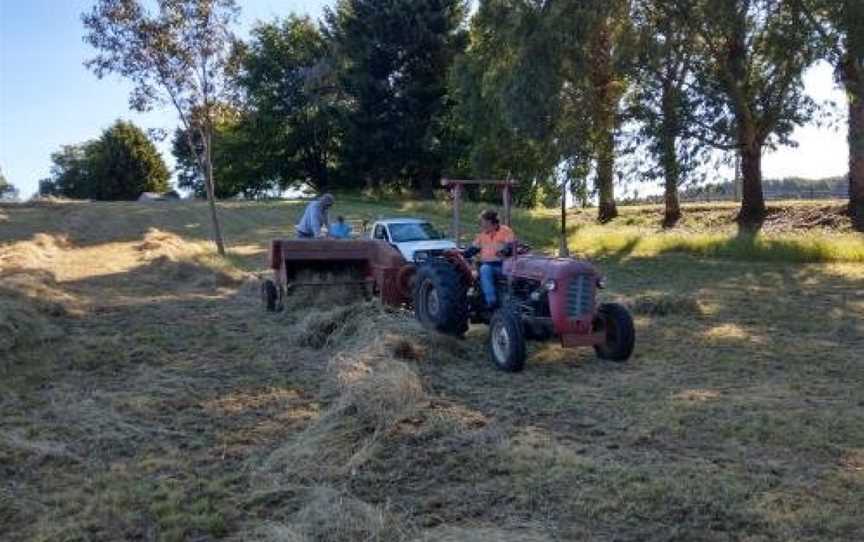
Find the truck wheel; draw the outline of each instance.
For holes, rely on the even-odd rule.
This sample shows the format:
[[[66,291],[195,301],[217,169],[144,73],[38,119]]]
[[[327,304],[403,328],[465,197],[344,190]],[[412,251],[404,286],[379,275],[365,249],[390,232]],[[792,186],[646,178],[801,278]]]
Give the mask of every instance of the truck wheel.
[[[460,336],[464,334],[468,329],[467,287],[457,270],[447,263],[435,262],[421,265],[417,270],[414,293],[414,303],[415,313],[419,321],[426,327],[446,334]]]
[[[525,338],[521,320],[513,311],[505,307],[496,311],[491,318],[488,342],[488,353],[492,362],[501,370],[509,372],[521,372],[524,368],[526,353]]]
[[[261,292],[262,301],[265,307],[268,312],[279,312],[281,303],[280,302],[279,290],[273,280],[267,279],[262,283]]]
[[[605,332],[606,336],[605,342],[594,347],[597,354],[601,359],[622,362],[629,359],[634,349],[635,341],[635,331],[632,317],[626,308],[619,304],[610,303],[601,305],[598,311],[598,317]]]

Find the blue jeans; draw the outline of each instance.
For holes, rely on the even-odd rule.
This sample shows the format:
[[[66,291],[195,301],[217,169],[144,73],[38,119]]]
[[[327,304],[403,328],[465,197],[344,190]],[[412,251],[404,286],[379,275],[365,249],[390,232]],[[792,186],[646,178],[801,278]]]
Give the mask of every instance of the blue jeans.
[[[487,305],[491,307],[497,305],[497,299],[495,285],[496,278],[503,276],[502,262],[489,262],[481,264],[480,271],[480,278],[481,288]]]

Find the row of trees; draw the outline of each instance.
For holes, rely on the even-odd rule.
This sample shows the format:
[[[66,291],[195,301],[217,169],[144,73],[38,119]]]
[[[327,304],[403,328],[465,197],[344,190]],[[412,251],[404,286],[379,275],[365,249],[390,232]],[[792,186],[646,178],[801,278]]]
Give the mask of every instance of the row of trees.
[[[130,103],[139,110],[165,102],[175,106],[183,123],[173,139],[182,185],[213,198],[242,192],[251,197],[273,188],[305,184],[320,190],[339,188],[407,188],[429,197],[441,176],[514,177],[523,181],[517,196],[526,205],[560,193],[566,185],[582,201],[596,193],[600,221],[616,217],[615,191],[629,154],[643,177],[664,179],[667,223],[674,223],[680,215],[677,192],[719,151],[738,154],[743,174],[742,224],[758,223],[765,213],[761,161],[764,150],[787,144],[795,127],[820,118],[823,110],[803,91],[803,72],[820,59],[830,61],[849,95],[850,211],[860,224],[864,215],[864,2],[845,0],[482,0],[471,20],[466,0],[338,0],[319,22],[296,16],[259,25],[245,44],[229,34],[238,12],[234,0],[163,0],[152,15],[140,0],[100,0],[84,19],[88,40],[100,53],[89,64],[99,76],[115,72],[137,83]]]
[[[169,190],[169,171],[153,142],[142,130],[130,122],[119,120],[105,130],[98,139],[75,145],[65,145],[51,156],[52,164],[50,176],[39,183],[39,194],[82,199],[109,200],[133,200],[138,198],[142,192],[164,192]]]

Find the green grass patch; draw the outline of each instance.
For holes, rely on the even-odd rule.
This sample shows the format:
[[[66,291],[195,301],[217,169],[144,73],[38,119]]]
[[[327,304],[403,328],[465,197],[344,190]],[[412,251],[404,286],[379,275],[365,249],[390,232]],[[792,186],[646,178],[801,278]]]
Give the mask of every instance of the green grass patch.
[[[713,233],[650,232],[633,228],[618,228],[602,226],[593,226],[580,229],[569,237],[569,247],[573,251],[595,257],[655,257],[668,253],[681,253],[701,257],[749,261],[808,263],[835,262],[864,263],[864,236],[857,234],[831,234],[817,233],[795,234],[758,234],[744,233],[736,235]]]

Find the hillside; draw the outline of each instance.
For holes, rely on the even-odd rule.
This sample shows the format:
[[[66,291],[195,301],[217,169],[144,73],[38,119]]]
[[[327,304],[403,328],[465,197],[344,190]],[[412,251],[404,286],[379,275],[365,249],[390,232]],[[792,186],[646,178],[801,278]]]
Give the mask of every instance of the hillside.
[[[142,204],[53,203],[0,207],[0,517],[4,540],[182,540],[401,541],[464,540],[851,540],[864,538],[864,408],[859,387],[864,380],[864,243],[837,212],[798,204],[776,205],[759,238],[737,233],[732,206],[692,206],[678,230],[662,232],[658,207],[624,208],[616,223],[598,227],[588,211],[571,212],[570,250],[593,256],[609,279],[609,294],[635,311],[638,339],[635,358],[623,365],[601,362],[588,350],[567,351],[553,345],[533,345],[527,369],[519,375],[496,372],[485,358],[485,329],[477,325],[463,342],[426,333],[411,316],[327,290],[292,298],[285,314],[265,314],[258,303],[258,286],[268,239],[290,234],[300,203],[225,203],[222,208],[230,257],[220,261],[211,253],[206,207],[200,203]],[[335,210],[351,219],[417,213],[447,227],[447,205],[411,202],[389,205],[341,197]],[[517,212],[514,225],[524,239],[542,251],[556,249],[557,214],[553,211]]]

